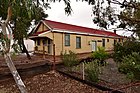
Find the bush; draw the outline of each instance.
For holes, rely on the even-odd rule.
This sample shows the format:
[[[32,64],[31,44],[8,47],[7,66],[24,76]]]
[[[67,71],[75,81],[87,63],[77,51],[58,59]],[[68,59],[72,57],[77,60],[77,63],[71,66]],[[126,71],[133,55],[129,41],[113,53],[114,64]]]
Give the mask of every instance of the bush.
[[[68,54],[65,50],[65,53],[63,53],[65,54],[61,53],[61,57],[62,61],[63,62],[65,66],[70,67],[75,65],[78,64],[78,59],[76,53],[75,53],[70,50]]]
[[[87,79],[90,81],[94,82],[98,82],[99,80],[98,75],[99,77],[99,67],[97,63],[97,61],[92,62],[88,63],[87,63],[85,71],[87,75]]]
[[[133,53],[131,52],[139,52],[140,54],[140,48],[139,50],[140,46],[140,43],[139,42],[131,41],[127,41],[123,43],[118,43],[114,45],[114,55],[113,56],[115,61],[117,62],[121,62],[123,57],[129,55]]]
[[[136,52],[131,52],[133,53],[124,57],[123,58],[121,63],[120,64],[118,70],[119,68],[119,71],[125,74],[127,74],[127,76],[131,78],[132,80],[132,78],[139,79],[140,81],[140,54]]]
[[[103,47],[98,47],[98,50],[94,52],[93,52],[92,56],[94,60],[95,59],[100,63],[101,63],[103,66],[105,62],[105,58],[106,60],[108,58],[108,54],[109,53],[105,52],[105,48]]]

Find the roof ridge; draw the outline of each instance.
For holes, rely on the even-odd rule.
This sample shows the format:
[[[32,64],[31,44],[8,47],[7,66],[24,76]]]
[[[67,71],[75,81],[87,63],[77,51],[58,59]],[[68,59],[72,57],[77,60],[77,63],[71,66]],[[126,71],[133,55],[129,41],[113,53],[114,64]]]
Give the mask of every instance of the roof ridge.
[[[109,31],[97,29],[89,27],[82,26],[78,25],[70,24],[62,22],[50,20],[45,19],[42,21],[46,20],[44,21],[49,21],[61,24],[69,25],[79,27],[85,28],[89,29],[102,31],[107,32],[114,33]]]

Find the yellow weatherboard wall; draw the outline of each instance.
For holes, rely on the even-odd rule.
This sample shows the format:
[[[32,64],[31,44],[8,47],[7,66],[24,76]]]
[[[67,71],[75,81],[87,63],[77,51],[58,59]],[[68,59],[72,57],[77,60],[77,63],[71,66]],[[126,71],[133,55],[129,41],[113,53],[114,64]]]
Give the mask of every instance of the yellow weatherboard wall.
[[[84,35],[70,34],[70,46],[65,46],[65,33],[61,33],[55,32],[54,33],[54,39],[55,49],[56,55],[60,55],[61,52],[64,51],[62,52],[68,51],[70,50],[75,52],[76,53],[86,53],[91,52],[91,44],[88,42],[91,42],[93,39],[93,41],[97,41],[97,47],[98,46],[102,46],[102,42],[98,42],[98,41],[102,41],[100,40],[105,39],[105,49],[108,50],[112,50],[113,48],[114,40],[115,39],[111,38],[98,37],[94,36]],[[81,37],[81,48],[77,49],[76,46],[76,36]],[[51,31],[50,33],[45,34],[42,36],[48,36],[46,37],[50,36],[48,37],[53,37],[53,36],[50,35],[53,35]],[[107,42],[107,39],[109,39],[109,42]]]
[[[42,23],[40,23],[39,28],[38,26],[37,32],[41,32],[45,30],[50,30]]]

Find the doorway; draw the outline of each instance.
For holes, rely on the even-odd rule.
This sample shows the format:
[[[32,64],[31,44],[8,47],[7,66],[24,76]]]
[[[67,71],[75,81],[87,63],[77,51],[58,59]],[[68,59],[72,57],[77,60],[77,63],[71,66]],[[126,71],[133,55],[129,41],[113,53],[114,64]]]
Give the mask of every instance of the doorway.
[[[92,41],[91,43],[91,47],[92,51],[96,51],[97,49],[97,42],[96,41]]]

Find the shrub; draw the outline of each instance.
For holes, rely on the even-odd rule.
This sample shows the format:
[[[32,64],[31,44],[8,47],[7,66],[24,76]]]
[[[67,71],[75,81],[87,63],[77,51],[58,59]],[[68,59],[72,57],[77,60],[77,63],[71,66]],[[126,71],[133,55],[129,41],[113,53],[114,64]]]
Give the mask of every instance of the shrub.
[[[139,42],[131,41],[125,41],[127,42],[119,43],[115,44],[114,47],[114,56],[113,56],[115,61],[117,62],[121,62],[123,57],[129,55],[133,53],[131,52],[139,52],[140,54],[140,48],[139,50],[140,46],[140,43]]]
[[[87,79],[90,81],[94,82],[98,82],[99,80],[98,75],[99,77],[99,67],[97,63],[97,60],[89,63],[86,63],[86,67],[85,71],[87,75]]]
[[[105,53],[105,48],[103,47],[98,47],[98,50],[94,52],[93,52],[92,56],[94,60],[95,59],[100,63],[103,65],[104,65],[105,59],[109,58],[108,57],[108,53],[106,51]]]
[[[61,53],[61,57],[62,61],[63,62],[65,66],[70,67],[76,65],[78,63],[78,59],[76,53],[75,53],[70,50],[68,54],[65,50],[65,53],[63,53],[65,54]]]
[[[119,68],[119,71],[125,74],[127,74],[127,76],[131,78],[140,79],[140,54],[136,52],[131,52],[133,53],[124,57],[123,58],[121,63],[120,64],[118,70]]]

